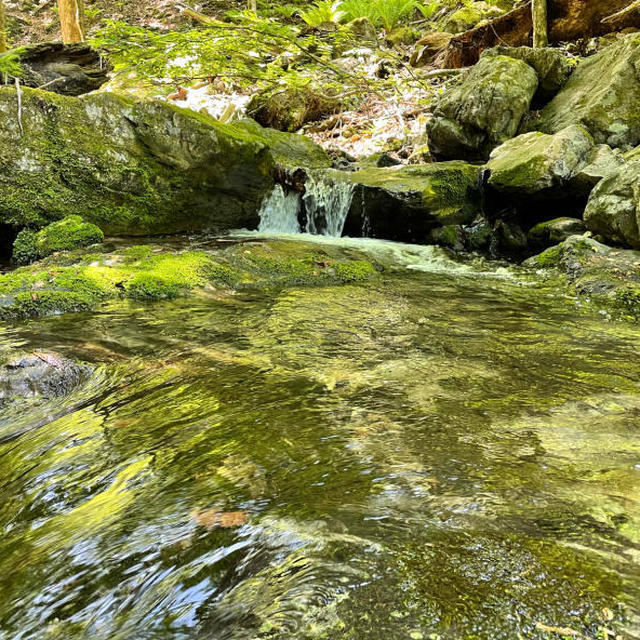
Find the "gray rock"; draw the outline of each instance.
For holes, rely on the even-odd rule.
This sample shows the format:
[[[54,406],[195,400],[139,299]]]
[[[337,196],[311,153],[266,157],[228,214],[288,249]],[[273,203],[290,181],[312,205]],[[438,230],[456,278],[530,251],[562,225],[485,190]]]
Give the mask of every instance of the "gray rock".
[[[482,58],[464,78],[459,85],[444,93],[434,107],[434,117],[426,123],[430,150],[436,158],[478,160],[487,158],[492,150],[515,135],[538,87],[538,79],[535,71],[523,61],[504,56]]]
[[[640,251],[615,249],[605,245],[593,239],[580,236],[572,236],[563,242],[526,261],[524,265],[535,268],[554,269],[566,276],[579,295],[585,296],[608,309],[615,316],[637,320],[640,316]]]
[[[35,353],[10,362],[0,368],[0,404],[13,399],[40,396],[46,398],[52,398],[62,396],[67,394],[87,380],[93,371],[89,366],[78,363],[53,353]]]
[[[571,126],[554,135],[532,132],[521,135],[508,141],[493,151],[486,167],[490,172],[489,185],[497,191],[516,198],[529,197],[557,197],[568,182],[587,166],[591,159],[594,146],[593,137],[581,126]]]
[[[598,143],[626,150],[636,146],[640,143],[640,63],[640,33],[626,36],[580,64],[560,93],[542,110],[538,119],[531,122],[529,127],[548,133],[555,133],[573,124],[580,124],[587,128]]]
[[[623,166],[600,181],[590,195],[585,212],[584,217],[588,229],[603,238],[608,242],[640,248],[640,161],[633,161]]]
[[[569,190],[577,197],[586,198],[600,180],[621,168],[625,163],[625,158],[621,151],[617,149],[612,149],[607,145],[596,145],[591,151],[586,165],[581,169],[569,180],[568,185]]]
[[[569,59],[560,50],[551,48],[512,47],[498,46],[483,52],[482,58],[493,58],[497,56],[505,56],[521,60],[533,68],[538,77],[539,83],[536,99],[547,101],[558,93],[567,82],[574,68]]]

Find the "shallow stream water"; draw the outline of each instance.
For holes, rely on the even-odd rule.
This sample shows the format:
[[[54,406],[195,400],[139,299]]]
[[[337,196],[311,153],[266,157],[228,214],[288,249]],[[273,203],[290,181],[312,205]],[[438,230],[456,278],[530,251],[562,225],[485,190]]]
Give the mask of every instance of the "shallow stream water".
[[[640,638],[640,328],[576,310],[575,302],[530,284],[502,267],[468,268],[422,249],[385,244],[385,260],[395,262],[375,284],[241,292],[160,303],[114,302],[94,313],[74,314],[1,327],[0,357],[35,349],[55,352],[96,366],[90,381],[65,398],[46,402],[37,399],[0,409],[0,634],[1,640],[141,640],[307,638],[362,640],[589,638]],[[375,259],[381,244],[359,244]]]

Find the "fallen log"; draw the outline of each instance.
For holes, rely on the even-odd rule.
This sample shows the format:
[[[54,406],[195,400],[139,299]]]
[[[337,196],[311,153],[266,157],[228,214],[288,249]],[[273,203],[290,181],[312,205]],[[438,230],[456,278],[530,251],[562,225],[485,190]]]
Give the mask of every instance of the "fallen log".
[[[626,8],[635,3],[630,0],[548,0],[549,44],[603,35],[615,29],[631,27],[640,28],[640,11],[625,11]],[[475,64],[483,50],[497,45],[516,46],[532,45],[533,28],[531,2],[527,2],[511,11],[476,28],[453,37],[442,65],[449,68],[463,67]],[[617,17],[614,24],[612,13]]]

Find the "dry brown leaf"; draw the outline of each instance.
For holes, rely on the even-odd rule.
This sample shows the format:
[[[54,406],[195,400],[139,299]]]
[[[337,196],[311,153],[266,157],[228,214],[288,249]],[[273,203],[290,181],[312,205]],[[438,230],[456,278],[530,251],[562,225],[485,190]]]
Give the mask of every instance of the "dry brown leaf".
[[[191,513],[191,518],[199,525],[209,530],[220,528],[231,528],[241,526],[245,524],[249,521],[249,513],[245,510],[225,512],[215,508],[203,510],[196,510]]]

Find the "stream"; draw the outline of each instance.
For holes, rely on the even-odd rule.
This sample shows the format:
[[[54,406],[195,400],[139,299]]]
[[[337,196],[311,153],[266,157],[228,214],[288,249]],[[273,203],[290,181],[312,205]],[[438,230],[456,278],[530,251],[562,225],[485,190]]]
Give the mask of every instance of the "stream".
[[[95,367],[89,379],[64,398],[0,405],[0,640],[248,640],[272,638],[370,640],[492,640],[552,638],[640,639],[640,328],[610,321],[498,264],[460,264],[429,247],[324,238],[313,242],[331,242],[391,265],[374,284],[239,291],[231,296],[205,295],[166,303],[112,302],[91,313],[71,314],[1,326],[0,359],[4,362],[19,352],[52,351]]]

